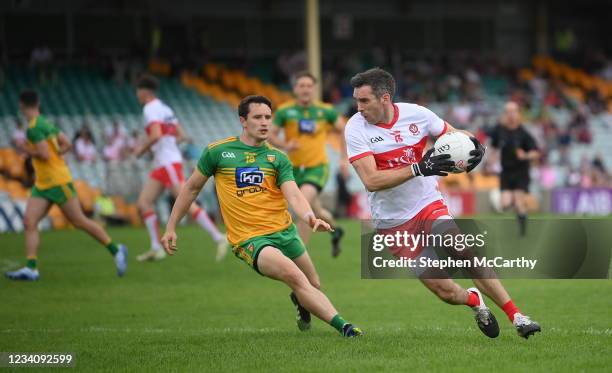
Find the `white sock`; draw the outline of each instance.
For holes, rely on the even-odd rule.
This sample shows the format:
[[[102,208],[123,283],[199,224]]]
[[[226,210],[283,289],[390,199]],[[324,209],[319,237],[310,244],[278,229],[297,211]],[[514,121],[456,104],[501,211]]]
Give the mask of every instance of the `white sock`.
[[[150,211],[143,214],[143,219],[148,231],[151,243],[151,249],[157,251],[161,250],[161,245],[159,239],[159,227],[157,217],[153,211]]]
[[[220,241],[224,237],[217,228],[215,224],[211,220],[205,210],[199,207],[194,213],[192,217],[198,224],[210,234],[215,242]]]

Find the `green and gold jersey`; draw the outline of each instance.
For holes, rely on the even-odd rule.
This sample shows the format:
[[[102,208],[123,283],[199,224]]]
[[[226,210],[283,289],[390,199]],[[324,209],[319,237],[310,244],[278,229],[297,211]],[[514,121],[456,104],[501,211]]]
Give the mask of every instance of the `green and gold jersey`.
[[[292,166],[286,155],[282,152],[266,143],[257,147],[247,145],[240,141],[237,136],[211,143],[204,151],[197,165],[199,172],[206,176],[214,176],[216,189],[220,203],[222,216],[227,229],[228,240],[231,244],[236,245],[251,238],[284,230],[293,222],[287,209],[288,205],[280,188],[284,182],[294,180]]]
[[[296,140],[299,144],[299,148],[289,154],[289,157],[295,167],[315,167],[328,162],[325,146],[328,132],[333,128],[339,115],[331,105],[320,102],[316,102],[308,107],[299,106],[295,101],[290,101],[278,107],[273,120],[274,124],[284,129],[285,137],[286,141]]]
[[[35,171],[35,186],[40,189],[46,189],[72,182],[72,176],[63,158],[60,154],[57,139],[57,135],[60,131],[53,124],[41,115],[34,118],[30,121],[26,134],[28,142],[28,146],[33,147],[37,143],[43,141],[47,142],[49,150],[49,159],[45,160],[35,157],[32,158],[32,164]]]

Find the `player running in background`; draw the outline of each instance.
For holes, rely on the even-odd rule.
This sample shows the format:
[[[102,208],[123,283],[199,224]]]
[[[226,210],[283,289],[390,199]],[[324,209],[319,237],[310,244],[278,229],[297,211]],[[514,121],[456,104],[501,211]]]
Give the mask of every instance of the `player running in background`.
[[[73,184],[70,171],[62,156],[71,149],[71,143],[67,136],[40,114],[40,104],[37,92],[28,90],[21,93],[19,97],[19,104],[20,110],[28,122],[27,134],[27,143],[20,148],[32,157],[32,162],[35,172],[35,184],[27,202],[24,218],[25,240],[27,262],[25,267],[6,273],[7,277],[14,280],[38,280],[40,275],[38,269],[37,257],[40,240],[38,224],[47,214],[53,204],[57,204],[68,221],[77,228],[86,232],[108,249],[114,258],[118,276],[123,276],[127,268],[127,249],[124,245],[115,243],[102,227],[84,215]]]
[[[414,227],[417,233],[428,224],[434,225],[452,217],[439,191],[435,175],[446,176],[454,165],[447,155],[433,156],[433,148],[423,154],[429,134],[435,137],[456,130],[427,108],[414,104],[392,102],[396,83],[392,75],[378,67],[355,75],[351,80],[359,111],[349,119],[345,131],[349,159],[359,175],[368,192],[372,215],[380,230],[387,231]],[[540,330],[540,326],[519,311],[498,278],[472,279],[476,287],[465,289],[449,278],[424,278],[420,275],[420,281],[443,301],[456,305],[467,305],[473,309],[478,326],[488,337],[495,337],[500,333],[497,321],[484,302],[481,292],[489,296],[506,314],[517,330],[519,335],[526,338]],[[484,147],[472,136],[476,147],[469,162],[468,172],[478,165],[484,154]],[[419,255],[420,251],[408,252],[391,252],[395,255],[402,256]],[[392,226],[384,226],[390,219]]]
[[[161,243],[169,254],[175,253],[177,243],[176,226],[197,196],[208,179],[213,176],[220,203],[223,218],[228,230],[228,238],[233,247],[233,253],[261,275],[283,282],[292,289],[308,318],[298,318],[298,326],[302,331],[310,328],[310,312],[335,328],[346,338],[363,334],[360,329],[345,321],[338,313],[327,297],[319,290],[320,286],[318,275],[287,209],[289,203],[296,215],[305,221],[312,231],[331,231],[329,224],[316,217],[307,201],[295,183],[291,164],[286,155],[265,142],[272,128],[272,117],[271,102],[264,96],[248,96],[241,101],[238,108],[239,118],[243,128],[242,134],[209,144],[202,154],[197,167],[177,197]]]
[[[526,233],[527,216],[526,197],[529,187],[530,177],[529,173],[530,161],[537,160],[539,156],[535,140],[525,129],[522,124],[519,105],[512,101],[505,104],[501,124],[497,125],[490,134],[492,147],[499,150],[502,170],[500,174],[501,202],[503,210],[513,207],[517,215],[520,233],[523,237]]]
[[[330,224],[334,230],[332,234],[332,256],[337,257],[341,251],[340,242],[344,233],[342,228],[338,226],[332,214],[322,206],[318,195],[324,187],[329,177],[329,168],[326,147],[327,134],[331,131],[338,132],[342,141],[343,123],[338,118],[338,114],[331,105],[314,100],[316,79],[313,75],[307,72],[301,72],[293,77],[293,91],[295,99],[280,106],[275,113],[273,122],[275,125],[270,136],[270,143],[286,151],[292,163],[295,180],[300,189],[317,215]],[[305,244],[309,243],[310,229],[305,222],[299,221],[297,225],[300,236]],[[348,163],[342,142],[340,168],[346,176],[348,170]],[[284,133],[284,141],[278,137],[281,129]]]
[[[137,157],[141,156],[150,149],[154,156],[154,167],[138,198],[138,208],[148,231],[151,243],[150,250],[138,256],[137,261],[149,261],[163,259],[166,255],[161,246],[158,219],[154,211],[154,204],[166,188],[176,197],[184,183],[182,156],[177,144],[180,140],[184,139],[184,133],[172,109],[164,103],[157,97],[158,81],[153,76],[145,75],[137,81],[137,98],[143,106],[143,112],[147,137],[145,141],[136,148],[134,152]],[[227,241],[224,234],[219,231],[204,209],[193,203],[189,209],[190,215],[202,228],[208,232],[217,244],[217,261],[221,260],[227,253]]]

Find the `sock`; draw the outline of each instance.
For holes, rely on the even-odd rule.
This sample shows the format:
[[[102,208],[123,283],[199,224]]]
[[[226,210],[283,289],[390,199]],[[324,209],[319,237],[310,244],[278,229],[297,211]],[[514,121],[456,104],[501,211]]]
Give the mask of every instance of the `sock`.
[[[33,270],[37,269],[37,257],[35,256],[33,257],[28,257],[26,263],[26,267],[31,269]]]
[[[525,237],[526,231],[527,214],[518,214],[517,217],[519,224],[520,235]]]
[[[198,208],[193,214],[192,217],[198,224],[210,234],[215,242],[217,242],[224,238],[223,236],[211,220],[206,212],[202,208]]]
[[[341,333],[343,332],[343,326],[348,323],[338,314],[336,314],[329,323],[333,327]]]
[[[106,245],[105,246],[112,255],[115,256],[115,255],[119,250],[119,249],[118,245],[111,240],[111,242]]]
[[[156,251],[161,250],[159,228],[157,217],[155,213],[151,210],[144,213],[143,215],[143,219],[148,231],[151,243],[151,249],[156,250]]]
[[[506,314],[511,322],[515,321],[514,320],[514,316],[516,313],[520,313],[520,310],[514,304],[512,300],[507,301],[502,307],[502,309]]]
[[[466,304],[466,305],[470,307],[475,307],[480,305],[480,301],[478,295],[475,293],[471,291],[468,291],[468,298]]]

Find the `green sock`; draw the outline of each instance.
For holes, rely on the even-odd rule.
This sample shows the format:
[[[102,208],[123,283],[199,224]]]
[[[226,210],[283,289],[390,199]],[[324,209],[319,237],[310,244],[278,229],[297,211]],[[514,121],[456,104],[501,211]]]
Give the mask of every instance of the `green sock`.
[[[37,258],[35,257],[28,257],[26,263],[26,267],[27,267],[34,270],[35,269],[37,268]]]
[[[343,327],[347,322],[338,314],[334,316],[330,322],[330,325],[336,329],[341,333],[342,333],[343,329]]]
[[[119,248],[117,244],[112,241],[106,246],[106,247],[113,256],[119,251]]]

